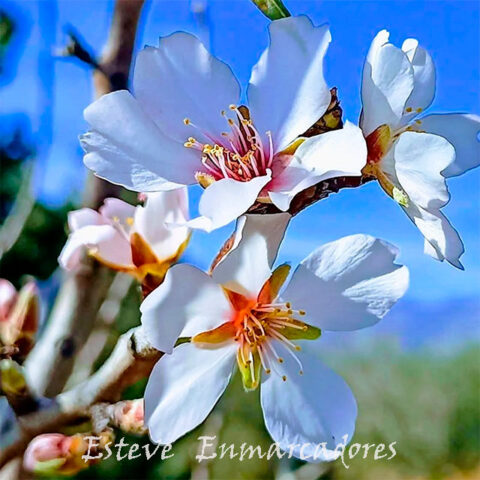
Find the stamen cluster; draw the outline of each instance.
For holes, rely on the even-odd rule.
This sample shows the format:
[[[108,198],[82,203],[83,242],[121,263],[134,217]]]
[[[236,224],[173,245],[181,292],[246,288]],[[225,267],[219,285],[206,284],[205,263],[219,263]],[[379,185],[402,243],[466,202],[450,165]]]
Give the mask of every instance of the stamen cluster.
[[[212,176],[215,181],[224,178],[230,178],[240,181],[247,181],[259,176],[263,176],[272,165],[274,153],[271,132],[265,132],[268,139],[268,145],[264,145],[262,138],[250,119],[246,108],[239,108],[234,105],[230,105],[230,110],[236,114],[236,121],[226,115],[226,111],[222,111],[221,115],[225,118],[230,128],[230,132],[222,132],[222,139],[217,139],[199,128],[204,137],[210,139],[212,143],[202,143],[192,136],[183,144],[187,148],[193,148],[201,152],[201,161],[205,173]],[[196,127],[189,119],[185,117],[184,124]]]

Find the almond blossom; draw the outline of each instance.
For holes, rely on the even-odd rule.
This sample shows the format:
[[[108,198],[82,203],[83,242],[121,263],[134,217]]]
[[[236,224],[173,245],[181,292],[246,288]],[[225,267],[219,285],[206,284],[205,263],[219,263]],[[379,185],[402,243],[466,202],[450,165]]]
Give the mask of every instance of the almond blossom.
[[[299,16],[273,21],[270,25],[270,44],[253,68],[247,91],[248,107],[241,105],[241,86],[228,66],[210,54],[199,40],[192,35],[180,32],[161,39],[158,47],[148,47],[141,51],[136,60],[133,83],[134,96],[127,91],[119,91],[103,96],[85,110],[85,117],[92,129],[80,139],[86,152],[83,162],[99,176],[136,191],[147,192],[174,189],[181,185],[199,184],[205,189],[198,205],[200,216],[190,222],[191,226],[209,231],[227,224],[248,210],[256,201],[272,203],[285,212],[295,194],[323,180],[334,177],[359,175],[366,162],[366,147],[360,129],[347,122],[343,129],[307,138],[301,136],[325,113],[332,97],[323,76],[323,59],[332,36],[326,26],[315,27],[307,17]]]
[[[171,264],[177,261],[187,244],[189,237],[189,228],[184,225],[188,218],[188,200],[186,188],[171,191],[146,194],[145,205],[134,206],[117,198],[107,198],[98,212],[87,207],[69,213],[68,222],[71,233],[59,257],[59,264],[66,269],[72,269],[77,267],[85,251],[101,263],[115,270],[128,273],[142,281],[148,276],[163,279],[164,274]]]
[[[389,43],[389,34],[385,29],[377,34],[371,46],[364,67],[362,91],[363,108],[360,123],[366,137],[368,148],[368,163],[364,170],[365,175],[375,177],[386,193],[396,200],[425,237],[425,252],[442,261],[446,260],[457,268],[463,268],[459,258],[464,250],[460,237],[441,211],[450,198],[444,178],[461,174],[480,164],[480,144],[477,136],[480,129],[480,117],[476,115],[460,114],[432,114],[419,116],[433,101],[435,90],[435,70],[433,62],[427,51],[418,45],[418,41],[414,39],[405,40],[401,49]]]
[[[335,447],[346,434],[350,440],[353,434],[357,410],[355,399],[347,384],[314,355],[302,351],[302,341],[309,340],[320,349],[320,330],[347,331],[364,328],[377,323],[406,291],[408,284],[408,269],[393,263],[399,252],[392,245],[367,235],[352,235],[320,247],[302,261],[288,281],[290,267],[285,264],[272,268],[287,218],[281,215],[242,217],[239,222],[241,231],[232,249],[217,263],[210,276],[191,265],[183,264],[171,267],[163,283],[142,304],[142,323],[153,346],[169,354],[178,337],[188,337],[168,355],[162,357],[152,371],[145,393],[145,418],[153,441],[162,444],[171,443],[201,423],[208,415],[226,388],[235,370],[239,369],[246,392],[261,387],[261,401],[266,428],[282,450],[292,450],[294,456],[313,459],[315,446],[326,441],[326,452],[316,460],[333,460]]]

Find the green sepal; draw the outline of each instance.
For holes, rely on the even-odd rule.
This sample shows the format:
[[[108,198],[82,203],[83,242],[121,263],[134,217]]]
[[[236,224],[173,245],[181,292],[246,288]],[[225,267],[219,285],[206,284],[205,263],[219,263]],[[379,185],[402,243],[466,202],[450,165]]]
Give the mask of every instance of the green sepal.
[[[65,458],[57,458],[50,460],[44,461],[40,461],[36,463],[34,469],[34,473],[40,475],[45,475],[60,474],[59,469],[65,464],[66,460]]]
[[[276,20],[290,16],[289,12],[281,0],[252,0],[255,5],[261,10],[263,14],[271,20]]]

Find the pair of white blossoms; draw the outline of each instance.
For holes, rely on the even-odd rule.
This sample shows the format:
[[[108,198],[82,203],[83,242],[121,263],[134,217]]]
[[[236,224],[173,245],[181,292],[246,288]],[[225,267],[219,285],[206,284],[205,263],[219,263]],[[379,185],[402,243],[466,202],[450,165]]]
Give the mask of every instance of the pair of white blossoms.
[[[456,114],[418,116],[433,100],[435,88],[435,70],[430,55],[412,39],[406,40],[401,49],[388,42],[388,33],[382,30],[373,41],[365,64],[362,88],[363,109],[359,128],[348,122],[342,129],[307,138],[301,136],[325,113],[332,97],[323,76],[323,59],[331,38],[328,27],[314,27],[306,16],[276,20],[270,24],[271,43],[253,69],[247,91],[248,107],[236,107],[242,89],[229,67],[208,52],[197,38],[186,33],[177,33],[161,39],[159,47],[147,47],[137,56],[133,81],[134,96],[127,91],[118,91],[102,97],[86,109],[85,117],[92,129],[81,139],[86,152],[85,164],[101,177],[136,191],[153,192],[199,183],[205,188],[199,203],[200,216],[188,222],[191,227],[211,230],[227,224],[245,212],[257,201],[273,203],[285,212],[295,194],[325,179],[344,176],[374,175],[386,192],[396,200],[425,236],[425,250],[435,257],[461,268],[462,241],[440,210],[450,199],[444,178],[460,174],[480,163],[480,146],[477,136],[480,125],[480,116]]]
[[[82,139],[86,165],[99,176],[130,189],[163,197],[184,186],[199,182],[205,189],[199,203],[200,216],[182,225],[209,230],[223,226],[246,212],[257,201],[274,203],[281,211],[287,211],[292,198],[299,192],[323,180],[341,176],[371,175],[402,207],[424,234],[428,253],[459,267],[463,247],[458,235],[439,210],[449,201],[444,176],[460,174],[479,163],[477,135],[479,118],[471,115],[430,115],[414,121],[414,117],[432,102],[436,74],[430,57],[414,40],[406,40],[401,50],[389,43],[387,31],[376,36],[367,58],[362,86],[363,110],[359,128],[348,122],[342,129],[307,138],[301,136],[324,114],[332,98],[323,77],[323,58],[331,38],[327,27],[314,27],[307,16],[274,21],[270,26],[271,43],[253,70],[247,93],[248,107],[237,107],[241,88],[228,66],[210,55],[196,38],[183,32],[161,39],[159,48],[145,48],[137,58],[134,77],[135,97],[125,90],[106,95],[87,108],[85,116],[92,128]],[[288,283],[289,266],[271,269],[290,214],[240,216],[232,248],[209,275],[189,265],[177,265],[169,269],[163,284],[151,293],[142,305],[142,322],[154,347],[166,352],[151,374],[145,394],[146,418],[153,441],[171,443],[201,423],[217,402],[237,365],[247,391],[261,386],[261,399],[266,426],[274,440],[297,456],[310,456],[316,444],[325,442],[332,451],[344,435],[352,436],[357,411],[354,397],[343,380],[310,355],[299,351],[303,340],[315,340],[324,330],[353,330],[377,323],[404,293],[408,284],[408,270],[393,263],[398,252],[391,245],[363,234],[348,237],[319,248],[302,262]],[[173,348],[179,337],[190,337],[190,341]]]

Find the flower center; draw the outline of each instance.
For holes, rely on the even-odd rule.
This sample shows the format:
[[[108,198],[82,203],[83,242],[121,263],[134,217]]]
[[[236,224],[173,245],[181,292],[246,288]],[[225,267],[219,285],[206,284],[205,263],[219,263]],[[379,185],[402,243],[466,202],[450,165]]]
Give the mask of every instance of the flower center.
[[[211,135],[193,124],[190,119],[185,118],[184,123],[200,130],[204,137],[209,139],[212,143],[202,143],[192,136],[183,144],[187,148],[193,148],[201,152],[201,158],[203,169],[201,173],[211,176],[214,181],[224,178],[230,178],[240,181],[248,181],[255,177],[266,175],[266,170],[272,166],[274,153],[271,132],[266,132],[268,144],[264,144],[261,136],[251,121],[246,107],[239,108],[235,105],[230,105],[229,110],[235,113],[236,119],[229,118],[225,110],[220,113],[225,118],[230,130],[229,132],[222,132],[222,139],[216,139]]]
[[[404,192],[401,186],[386,174],[382,166],[382,161],[400,134],[406,131],[413,131],[416,129],[412,126],[408,126],[393,132],[389,125],[385,124],[379,127],[366,137],[366,141],[368,150],[368,158],[366,166],[362,170],[362,174],[365,176],[375,177],[384,191],[398,203],[404,207],[408,207],[409,203],[408,195]]]
[[[305,310],[293,310],[289,302],[281,303],[263,303],[256,301],[249,301],[243,297],[232,292],[227,292],[237,305],[239,300],[244,303],[240,309],[235,309],[230,320],[217,328],[194,336],[192,340],[197,346],[205,348],[214,348],[233,340],[238,343],[237,361],[245,389],[250,391],[255,389],[259,386],[262,369],[266,374],[276,373],[286,382],[287,378],[278,367],[286,361],[280,353],[284,350],[298,366],[298,374],[303,375],[302,364],[296,353],[302,349],[291,340],[313,340],[320,336],[320,329],[309,325],[297,318],[305,315]]]
[[[276,364],[281,364],[285,361],[275,348],[272,341],[277,341],[291,356],[299,365],[299,374],[303,374],[302,365],[295,352],[301,350],[300,346],[294,344],[291,340],[293,331],[304,335],[311,327],[294,317],[303,316],[306,312],[292,310],[290,303],[255,304],[253,307],[237,313],[234,322],[237,330],[234,338],[239,344],[239,353],[237,358],[240,368],[249,368],[252,379],[252,388],[258,384],[258,376],[255,370],[255,356],[258,355],[259,364],[267,375],[273,370],[277,373]],[[287,378],[282,375],[283,381]]]

